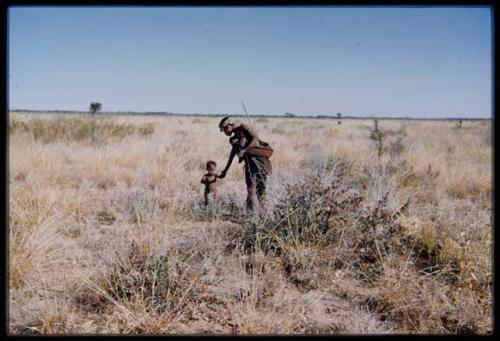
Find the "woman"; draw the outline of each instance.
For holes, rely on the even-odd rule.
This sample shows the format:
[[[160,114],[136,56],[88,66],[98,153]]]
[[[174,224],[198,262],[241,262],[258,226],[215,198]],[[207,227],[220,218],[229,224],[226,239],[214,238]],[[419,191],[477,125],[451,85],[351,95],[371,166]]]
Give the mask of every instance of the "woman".
[[[251,210],[256,210],[259,201],[261,201],[265,193],[267,176],[272,173],[272,167],[269,158],[272,154],[272,149],[266,142],[260,141],[258,136],[251,126],[244,123],[238,125],[229,117],[225,117],[219,122],[219,127],[227,136],[231,136],[230,141],[232,147],[227,164],[219,176],[219,178],[224,178],[235,156],[238,156],[239,162],[244,161],[245,180],[247,187],[247,207]]]

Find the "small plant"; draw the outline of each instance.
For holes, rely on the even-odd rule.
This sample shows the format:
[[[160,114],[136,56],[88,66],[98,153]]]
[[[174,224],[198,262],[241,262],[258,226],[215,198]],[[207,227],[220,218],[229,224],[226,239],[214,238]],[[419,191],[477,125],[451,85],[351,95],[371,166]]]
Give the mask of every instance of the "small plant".
[[[394,142],[390,143],[389,147],[388,147],[390,155],[393,157],[397,157],[401,155],[405,149],[404,145],[403,140],[406,135],[406,130],[402,129],[398,132],[396,140]]]
[[[150,192],[138,188],[133,190],[128,193],[127,200],[127,207],[129,214],[131,222],[138,224],[140,226],[150,221],[158,211],[158,204]]]
[[[110,303],[121,304],[138,300],[145,303],[147,311],[155,313],[179,313],[188,303],[195,281],[190,274],[182,269],[178,258],[167,253],[159,254],[153,253],[145,246],[133,241],[128,250],[125,254],[116,253],[114,260],[108,272],[104,273],[99,284],[91,282],[89,288],[99,296],[93,300],[97,305],[102,306]]]
[[[377,154],[379,158],[380,158],[383,152],[383,148],[384,148],[383,144],[384,140],[386,134],[380,130],[378,124],[378,120],[374,118],[373,123],[373,128],[370,128],[370,139],[371,139],[376,143],[377,149]]]

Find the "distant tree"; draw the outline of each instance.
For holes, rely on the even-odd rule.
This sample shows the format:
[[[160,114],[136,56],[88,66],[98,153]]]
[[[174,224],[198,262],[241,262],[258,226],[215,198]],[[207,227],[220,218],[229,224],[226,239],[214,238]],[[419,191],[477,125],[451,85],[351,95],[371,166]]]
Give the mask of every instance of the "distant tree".
[[[102,106],[102,104],[98,102],[91,102],[90,105],[89,109],[92,115],[93,116],[94,116],[97,111],[101,110]],[[91,131],[92,135],[92,142],[95,142],[96,140],[96,132],[97,128],[95,123],[95,119],[93,117],[92,121],[92,127]]]
[[[95,114],[97,111],[101,110],[102,106],[102,104],[98,102],[91,102],[89,109],[92,114]]]
[[[341,124],[341,120],[342,116],[341,113],[337,113],[338,122],[339,126]]]
[[[287,113],[289,112],[285,113],[285,116],[290,117],[294,117],[295,115],[291,113]]]

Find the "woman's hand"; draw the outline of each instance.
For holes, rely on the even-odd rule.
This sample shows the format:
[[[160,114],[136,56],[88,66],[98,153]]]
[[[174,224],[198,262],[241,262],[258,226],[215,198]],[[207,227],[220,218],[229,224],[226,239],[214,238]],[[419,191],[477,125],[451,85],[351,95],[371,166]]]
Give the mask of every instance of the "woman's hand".
[[[237,155],[240,159],[241,158],[245,155],[246,151],[244,148],[243,150],[239,151]]]
[[[226,172],[224,171],[222,171],[218,176],[218,178],[222,179],[226,176]]]

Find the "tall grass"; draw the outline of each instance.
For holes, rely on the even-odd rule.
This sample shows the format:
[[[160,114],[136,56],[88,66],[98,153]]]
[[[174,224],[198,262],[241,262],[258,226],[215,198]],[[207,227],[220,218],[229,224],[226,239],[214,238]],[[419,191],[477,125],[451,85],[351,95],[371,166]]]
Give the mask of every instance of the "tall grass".
[[[30,134],[35,141],[45,143],[49,143],[57,141],[81,141],[90,140],[94,141],[96,139],[105,140],[109,138],[115,138],[120,139],[128,135],[136,134],[142,136],[146,136],[154,133],[154,128],[152,124],[141,125],[139,126],[121,123],[117,123],[108,118],[82,117],[69,118],[65,117],[57,117],[49,120],[45,119],[37,118],[28,121],[24,121],[13,119],[10,121],[9,128],[10,133],[24,132]]]

